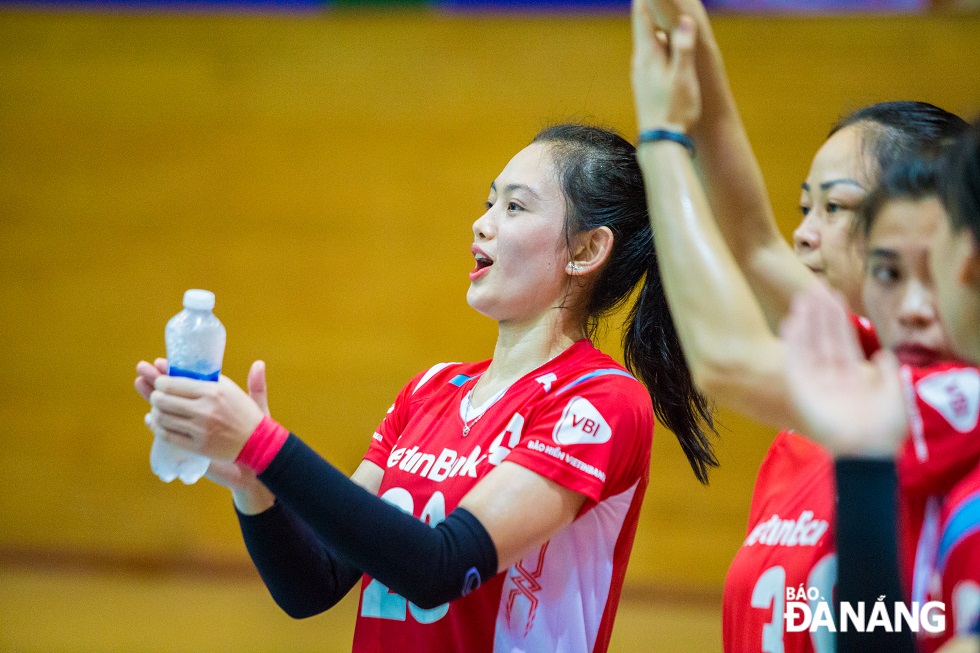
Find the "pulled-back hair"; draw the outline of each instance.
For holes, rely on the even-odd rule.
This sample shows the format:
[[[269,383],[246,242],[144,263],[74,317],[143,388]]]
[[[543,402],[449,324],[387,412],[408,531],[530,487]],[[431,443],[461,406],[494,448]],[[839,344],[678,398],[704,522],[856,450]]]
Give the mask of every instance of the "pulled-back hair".
[[[899,200],[918,201],[933,197],[939,198],[940,194],[939,182],[941,169],[941,164],[937,153],[931,152],[896,161],[882,174],[878,183],[864,199],[852,225],[853,233],[867,239],[882,209],[888,202]]]
[[[838,120],[829,133],[828,138],[844,128],[853,125],[859,128],[862,147],[868,167],[868,178],[875,180],[899,161],[910,159],[922,153],[935,155],[944,146],[949,143],[965,130],[968,125],[963,119],[929,103],[913,101],[893,101],[874,104],[857,110]]]
[[[966,133],[950,149],[944,163],[942,179],[942,196],[954,231],[959,231],[965,228],[969,229],[976,241],[980,244],[980,118],[978,118]]]
[[[714,431],[711,407],[706,398],[697,390],[683,355],[661,282],[647,207],[643,179],[636,157],[635,147],[613,131],[597,127],[577,125],[557,125],[541,131],[532,142],[548,144],[558,171],[559,182],[566,199],[566,233],[570,239],[573,234],[606,226],[614,234],[613,247],[591,288],[587,303],[590,337],[595,335],[600,318],[624,306],[641,280],[643,285],[629,312],[623,338],[624,356],[627,368],[642,381],[650,393],[655,413],[661,422],[675,434],[699,481],[707,484],[709,468],[719,465],[708,433]]]

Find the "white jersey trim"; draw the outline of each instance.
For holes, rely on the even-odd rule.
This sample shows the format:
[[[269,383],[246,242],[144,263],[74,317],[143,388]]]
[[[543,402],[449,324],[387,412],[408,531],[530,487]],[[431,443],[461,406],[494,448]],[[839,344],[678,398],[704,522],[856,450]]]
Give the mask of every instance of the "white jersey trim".
[[[559,651],[563,653],[590,653],[594,650],[608,602],[613,576],[618,565],[626,565],[627,559],[615,560],[616,548],[639,485],[638,481],[625,491],[605,499],[505,572],[495,630],[494,653],[536,653],[546,651]]]
[[[428,381],[435,375],[447,367],[453,365],[458,365],[458,362],[444,362],[435,365],[428,370],[422,377],[416,385],[412,392],[414,394]]]

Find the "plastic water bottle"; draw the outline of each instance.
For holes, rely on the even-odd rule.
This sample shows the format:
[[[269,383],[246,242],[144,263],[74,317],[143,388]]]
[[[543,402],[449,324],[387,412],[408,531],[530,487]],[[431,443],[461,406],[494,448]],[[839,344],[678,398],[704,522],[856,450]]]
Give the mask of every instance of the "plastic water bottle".
[[[226,339],[225,328],[213,313],[215,295],[211,291],[192,289],[185,292],[183,299],[184,309],[168,321],[165,331],[165,337],[170,376],[182,377],[215,382],[219,380]],[[206,457],[183,449],[168,443],[156,437],[152,445],[150,459],[152,471],[166,483],[179,478],[186,484],[193,484],[205,474],[211,461]]]

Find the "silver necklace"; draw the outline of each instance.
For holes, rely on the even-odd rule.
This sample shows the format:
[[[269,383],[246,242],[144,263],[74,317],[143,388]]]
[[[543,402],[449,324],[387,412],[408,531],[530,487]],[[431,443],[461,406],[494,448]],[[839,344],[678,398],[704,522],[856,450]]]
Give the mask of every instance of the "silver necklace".
[[[462,417],[464,424],[462,431],[462,436],[467,437],[471,430],[498,400],[503,396],[507,389],[505,388],[487,402],[485,409],[476,416],[472,420],[468,419],[469,414],[473,408],[471,398],[473,390],[472,389],[465,395],[464,400],[465,404]]]

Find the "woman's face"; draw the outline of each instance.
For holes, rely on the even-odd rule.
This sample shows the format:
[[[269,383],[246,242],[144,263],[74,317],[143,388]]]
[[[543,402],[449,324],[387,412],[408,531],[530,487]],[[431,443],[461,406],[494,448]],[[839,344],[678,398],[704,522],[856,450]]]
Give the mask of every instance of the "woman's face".
[[[937,197],[918,200],[896,199],[884,203],[870,232],[867,242],[863,297],[867,315],[874,325],[883,347],[893,350],[901,363],[919,367],[926,367],[936,362],[954,358],[950,339],[939,316],[934,280],[930,267],[932,245],[938,229],[948,221],[943,206]]]
[[[980,364],[980,247],[969,230],[964,228],[954,232],[948,220],[944,220],[936,229],[930,266],[937,288],[937,302],[955,349],[960,357]]]
[[[468,303],[481,313],[496,320],[521,322],[533,319],[546,310],[560,306],[567,293],[569,256],[565,236],[566,199],[561,189],[550,149],[546,144],[533,143],[513,157],[491,186],[485,213],[473,224],[475,268],[470,272],[471,284],[467,293]]]
[[[800,203],[803,220],[793,234],[794,248],[800,260],[815,273],[844,295],[852,311],[862,313],[861,296],[862,262],[860,252],[850,236],[851,226],[856,212],[872,184],[867,176],[861,144],[860,129],[853,124],[838,131],[825,142],[814,157],[808,176],[802,187]]]

